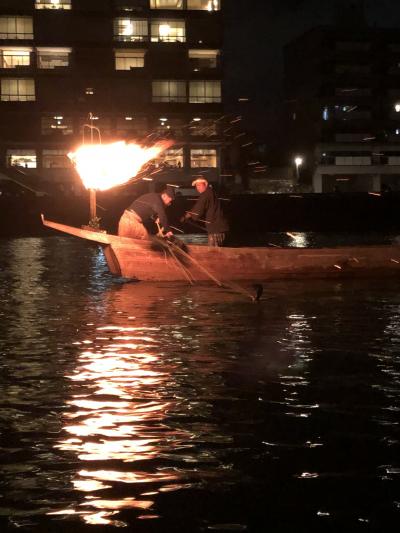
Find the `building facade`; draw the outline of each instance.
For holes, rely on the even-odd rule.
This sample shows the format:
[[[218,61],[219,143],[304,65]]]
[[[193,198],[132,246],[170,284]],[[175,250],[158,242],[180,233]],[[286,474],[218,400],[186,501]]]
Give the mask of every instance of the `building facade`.
[[[0,172],[4,179],[16,167],[43,180],[59,184],[62,190],[79,191],[79,183],[67,154],[82,142],[110,142],[122,140],[149,144],[166,136],[176,142],[156,163],[162,170],[156,180],[189,185],[193,175],[206,171],[211,181],[219,181],[221,154],[221,129],[220,120],[223,111],[221,50],[222,42],[221,0],[2,0],[0,10]]]
[[[285,51],[286,129],[293,156],[300,155],[304,160],[304,172],[308,171],[315,192],[327,192],[400,190],[400,36],[398,30],[369,28],[354,21],[353,24],[317,28],[308,32],[287,46]]]

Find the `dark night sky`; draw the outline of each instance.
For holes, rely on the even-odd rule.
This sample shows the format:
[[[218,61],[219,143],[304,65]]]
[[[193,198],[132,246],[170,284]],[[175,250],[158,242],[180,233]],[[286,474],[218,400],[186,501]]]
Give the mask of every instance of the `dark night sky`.
[[[228,106],[234,104],[238,97],[245,96],[252,98],[247,107],[250,114],[261,121],[281,91],[283,67],[283,46],[315,26],[333,23],[335,8],[340,2],[350,4],[355,0],[304,0],[224,0],[225,18],[225,48],[224,52],[227,82],[225,87]],[[400,0],[364,0],[365,8],[368,24],[372,26],[385,27],[400,27]]]

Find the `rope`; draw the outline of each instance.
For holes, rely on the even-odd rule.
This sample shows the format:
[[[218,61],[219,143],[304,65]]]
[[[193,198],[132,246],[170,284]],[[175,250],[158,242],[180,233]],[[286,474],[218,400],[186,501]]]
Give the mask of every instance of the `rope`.
[[[194,276],[191,273],[179,260],[177,256],[178,254],[187,259],[196,267],[204,273],[221,288],[227,288],[251,298],[254,302],[255,298],[254,295],[236,283],[230,282],[225,282],[223,283],[215,277],[212,273],[186,252],[174,243],[161,237],[155,237],[158,243],[169,251],[174,260],[179,266],[191,285],[192,285],[195,280]]]

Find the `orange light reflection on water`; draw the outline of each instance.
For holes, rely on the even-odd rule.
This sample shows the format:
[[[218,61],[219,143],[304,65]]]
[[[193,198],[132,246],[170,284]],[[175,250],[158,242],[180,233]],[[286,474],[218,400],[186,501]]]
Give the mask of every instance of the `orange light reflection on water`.
[[[151,483],[156,495],[165,483],[177,482],[178,474],[171,468],[157,468],[155,459],[163,450],[166,440],[171,439],[171,444],[179,438],[178,431],[169,429],[163,422],[172,403],[162,398],[162,390],[171,375],[159,371],[159,343],[156,337],[149,334],[150,328],[105,326],[93,330],[93,341],[86,339],[75,344],[86,348],[80,353],[74,372],[67,376],[72,386],[73,393],[66,403],[68,410],[64,413],[65,435],[57,444],[57,448],[67,452],[73,452],[80,461],[80,467],[72,481],[73,487],[84,495],[85,502],[77,504],[86,508],[83,512],[78,507],[74,512],[89,524],[127,525],[116,520],[115,514],[122,509],[140,509],[142,514],[152,507],[154,501],[142,496],[143,484]],[[122,499],[112,499],[99,497],[102,491],[115,489],[119,484],[132,485],[134,494]],[[68,509],[57,511],[58,514],[71,514],[71,505]],[[97,336],[100,331],[105,332],[111,336]],[[92,350],[86,350],[89,343]]]

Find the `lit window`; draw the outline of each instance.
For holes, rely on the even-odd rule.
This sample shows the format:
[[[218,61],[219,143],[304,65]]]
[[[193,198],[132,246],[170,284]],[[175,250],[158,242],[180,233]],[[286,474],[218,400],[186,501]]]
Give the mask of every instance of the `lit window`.
[[[9,149],[6,154],[7,162],[7,166],[10,167],[14,166],[26,168],[37,168],[37,159],[35,150],[17,149]]]
[[[165,20],[159,21],[151,21],[151,42],[186,42],[185,25],[185,21],[181,20]]]
[[[30,60],[32,49],[30,48],[12,48],[4,47],[0,49],[0,68],[5,68],[10,69],[22,66],[30,66]]]
[[[190,154],[191,164],[191,168],[217,168],[217,153],[216,149],[191,149]]]
[[[0,39],[33,39],[33,24],[32,17],[14,16],[0,16]]]
[[[142,20],[127,18],[116,18],[114,21],[114,39],[120,41],[129,42],[146,41],[148,38],[148,25],[147,20]]]
[[[42,153],[42,168],[67,168],[71,167],[71,160],[68,158],[66,150],[61,150],[47,149],[49,150],[44,149]]]
[[[183,0],[150,0],[150,8],[153,9],[183,9]]]
[[[119,50],[115,50],[115,70],[129,70],[137,68],[143,68],[144,64],[145,50],[133,50],[121,49]]]
[[[192,123],[190,124],[189,129],[190,135],[195,136],[202,136],[209,137],[217,135],[217,126],[215,120],[211,119],[207,119],[197,120],[193,119]]]
[[[203,50],[200,49],[196,50],[189,50],[189,60],[191,68],[195,70],[205,69],[216,68],[218,64],[219,50]]]
[[[220,0],[187,0],[187,9],[193,10],[197,10],[216,11],[220,10]]]
[[[43,69],[51,69],[63,67],[68,67],[69,65],[71,50],[71,48],[37,48],[37,58],[38,68]]]
[[[3,78],[1,81],[1,101],[35,101],[35,84],[33,79],[11,78]]]
[[[187,102],[186,89],[186,81],[170,80],[160,80],[158,81],[153,81],[152,86],[152,102]]]
[[[50,135],[54,133],[58,133],[64,135],[68,135],[73,134],[73,122],[70,116],[66,117],[62,115],[47,115],[42,117],[41,122],[41,129],[42,135]]]
[[[35,3],[35,8],[38,9],[59,9],[70,10],[71,8],[71,0],[36,0]]]
[[[221,81],[208,81],[204,80],[202,81],[191,81],[189,87],[189,103],[221,103]]]
[[[155,159],[158,164],[162,164],[165,168],[176,169],[183,168],[183,158],[184,160],[183,147],[178,149],[173,149],[167,150],[161,154],[159,158]]]

